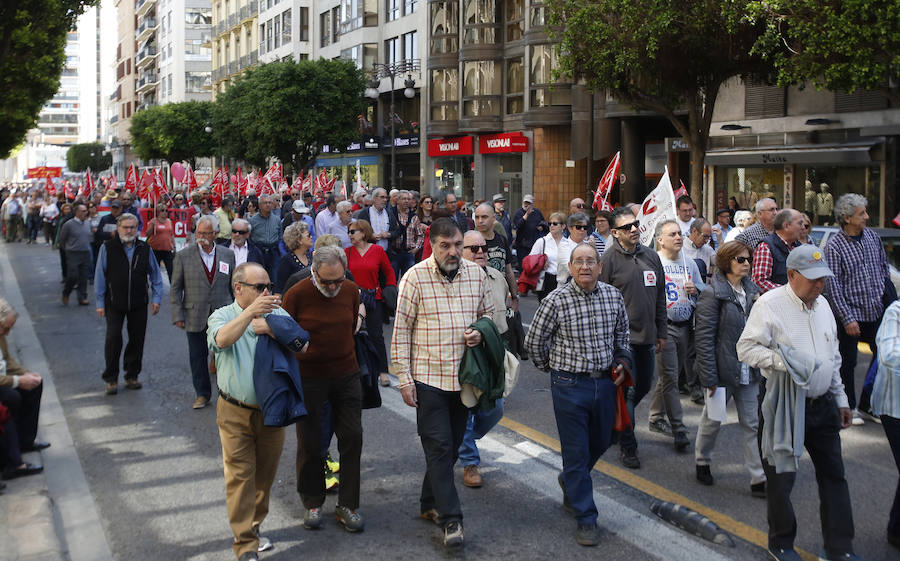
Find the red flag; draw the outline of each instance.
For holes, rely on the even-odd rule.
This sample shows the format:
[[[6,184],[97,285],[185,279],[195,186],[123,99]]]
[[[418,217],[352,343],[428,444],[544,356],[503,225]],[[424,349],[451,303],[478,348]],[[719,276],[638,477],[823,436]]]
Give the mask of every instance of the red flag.
[[[144,169],[137,185],[137,195],[139,199],[149,199],[151,194],[151,190],[154,184],[154,179],[148,169]]]
[[[346,187],[346,182],[341,181],[343,182],[341,184],[340,195],[343,196],[345,200],[347,196]]]
[[[87,168],[85,180],[78,192],[79,196],[89,197],[95,188],[95,182],[94,182],[90,168]]]
[[[303,179],[303,175],[302,170],[301,172],[295,175],[294,180],[291,186],[291,189],[297,189],[298,191],[302,189]]]
[[[602,209],[603,205],[601,201],[605,201],[618,178],[620,166],[620,152],[617,152],[608,166],[606,170],[601,178],[594,196],[592,207],[598,210]]]
[[[117,187],[117,178],[114,172],[109,176],[107,186],[108,189],[116,189]]]
[[[220,200],[228,193],[228,179],[227,172],[220,167],[215,173],[212,185],[212,191],[217,195],[217,199]]]
[[[187,186],[189,192],[191,192],[199,187],[194,173],[190,166],[187,166],[183,180],[183,185]]]
[[[689,196],[688,190],[680,179],[680,187],[674,191],[673,195],[675,200],[677,201],[679,197],[685,196]]]
[[[163,200],[168,192],[168,188],[165,182],[165,178],[159,169],[154,169],[154,186],[152,195],[154,206],[158,201]]]
[[[235,176],[235,181],[238,193],[242,197],[246,196],[246,192],[248,187],[249,182],[247,178],[243,176],[241,167],[238,165]]]
[[[126,178],[124,188],[124,190],[130,193],[134,194],[138,188],[138,178],[136,169],[134,163],[132,163],[129,168],[126,174]]]
[[[72,189],[71,185],[67,179],[64,183],[64,192],[66,199],[71,200],[75,200],[76,196]]]
[[[51,196],[55,196],[57,191],[52,178],[48,175],[46,178],[46,183],[45,188],[46,192],[50,194]]]

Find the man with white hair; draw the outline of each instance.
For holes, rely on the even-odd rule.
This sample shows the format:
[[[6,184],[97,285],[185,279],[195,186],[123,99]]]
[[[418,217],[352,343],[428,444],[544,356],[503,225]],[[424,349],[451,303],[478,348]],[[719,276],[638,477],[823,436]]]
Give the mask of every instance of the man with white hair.
[[[753,250],[768,236],[774,233],[774,223],[778,208],[774,200],[770,198],[763,198],[756,203],[755,208],[757,218],[757,222],[746,229],[734,239],[747,245]]]
[[[854,380],[854,373],[857,362],[857,348],[860,341],[867,342],[875,355],[876,349],[875,336],[880,325],[884,310],[882,297],[891,282],[887,258],[879,236],[867,226],[867,200],[864,196],[850,193],[840,197],[834,207],[834,217],[841,230],[829,238],[824,250],[825,258],[834,275],[827,281],[824,294],[830,305],[838,322],[838,343],[842,361],[840,372],[850,406],[854,413],[853,425],[864,424],[858,411],[869,413],[871,388],[864,389],[857,404]]]
[[[400,236],[401,233],[400,228],[396,215],[388,210],[387,206],[388,200],[388,195],[384,188],[376,188],[372,193],[372,206],[363,209],[356,213],[355,218],[360,219],[367,220],[373,228],[375,242],[379,245],[386,251],[388,251],[390,242]]]
[[[263,256],[261,252],[250,239],[250,236],[252,228],[247,220],[236,218],[231,225],[231,242],[226,246],[234,253],[235,263],[235,267],[248,261],[263,264]]]
[[[348,232],[348,228],[352,218],[352,204],[345,200],[337,203],[335,208],[339,220],[330,222],[323,234],[331,234],[337,236],[341,241],[343,248],[348,248],[351,244],[350,238]]]
[[[207,339],[207,319],[212,312],[233,302],[231,280],[235,267],[234,253],[228,248],[214,243],[218,221],[214,216],[208,215],[200,218],[195,232],[197,243],[188,245],[175,255],[171,286],[172,321],[175,326],[186,331],[188,341],[189,359],[194,388],[197,396],[192,407],[201,410],[210,402],[212,389],[209,375]]]
[[[280,219],[273,211],[275,203],[271,195],[265,194],[259,197],[259,212],[248,220],[251,226],[251,239],[263,254],[263,265],[271,278],[276,278],[277,266],[280,255],[279,245],[282,233]]]
[[[797,245],[803,223],[801,213],[792,209],[784,209],[777,214],[773,223],[775,231],[763,239],[757,246],[754,252],[751,279],[764,293],[788,282],[786,263],[788,255]]]

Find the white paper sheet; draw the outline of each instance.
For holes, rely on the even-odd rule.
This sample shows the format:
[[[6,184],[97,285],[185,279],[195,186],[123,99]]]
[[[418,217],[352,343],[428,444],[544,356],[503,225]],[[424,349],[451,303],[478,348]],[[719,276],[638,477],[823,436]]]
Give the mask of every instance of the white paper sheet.
[[[704,389],[704,393],[706,398],[706,405],[707,415],[710,420],[716,421],[724,423],[727,419],[726,410],[726,392],[724,388],[718,387],[712,397],[709,396],[708,390]]]

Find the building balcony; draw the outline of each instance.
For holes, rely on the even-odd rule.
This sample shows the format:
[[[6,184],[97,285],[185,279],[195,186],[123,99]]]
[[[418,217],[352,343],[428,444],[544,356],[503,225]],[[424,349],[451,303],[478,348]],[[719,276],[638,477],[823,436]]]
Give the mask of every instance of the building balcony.
[[[224,18],[223,20],[218,21],[214,27],[214,35],[217,36],[222,35],[225,31],[225,26],[226,22]]]
[[[146,47],[137,53],[136,57],[136,67],[139,68],[149,63],[152,63],[158,55],[157,47],[153,46]]]
[[[241,7],[238,13],[239,14],[239,18],[242,23],[251,18],[249,4]]]
[[[258,6],[258,0],[251,0],[249,3],[249,12],[250,17],[253,17],[257,15],[259,11]]]
[[[238,70],[243,70],[243,69],[248,67],[249,65],[249,55],[245,55],[240,57],[238,66]]]
[[[238,71],[238,62],[236,61],[232,61],[228,63],[228,74],[231,75],[236,74]]]
[[[140,23],[137,32],[137,38],[138,44],[149,38],[158,28],[158,23],[155,17],[146,17]]]
[[[137,93],[142,94],[146,94],[154,90],[158,84],[158,76],[153,72],[146,72],[137,80],[136,89]]]
[[[238,13],[233,13],[228,15],[227,22],[227,29],[231,29],[238,25],[240,22],[238,15]]]
[[[137,106],[135,111],[140,111],[146,109],[147,109],[156,105],[156,103],[155,99],[148,99],[143,101]]]
[[[249,64],[250,66],[254,65],[258,63],[258,50],[254,50],[249,53]]]
[[[118,120],[118,115],[113,115],[109,120],[109,124],[115,124]]]
[[[137,0],[135,12],[137,17],[142,17],[148,14],[153,7],[157,4],[157,0]]]

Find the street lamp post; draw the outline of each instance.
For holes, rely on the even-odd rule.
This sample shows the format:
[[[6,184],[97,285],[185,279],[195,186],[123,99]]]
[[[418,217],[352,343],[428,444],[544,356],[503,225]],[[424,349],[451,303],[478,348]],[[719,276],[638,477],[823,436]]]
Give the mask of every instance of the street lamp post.
[[[407,74],[407,78],[404,82],[404,96],[412,99],[415,95],[415,82],[411,74],[420,70],[420,63],[419,59],[406,60],[391,64],[373,62],[372,74],[373,78],[364,94],[371,99],[377,100],[379,96],[378,88],[382,78],[390,78],[390,108],[389,112],[391,141],[391,184],[388,189],[396,187],[396,147],[394,115],[395,111],[394,82],[397,75]]]

